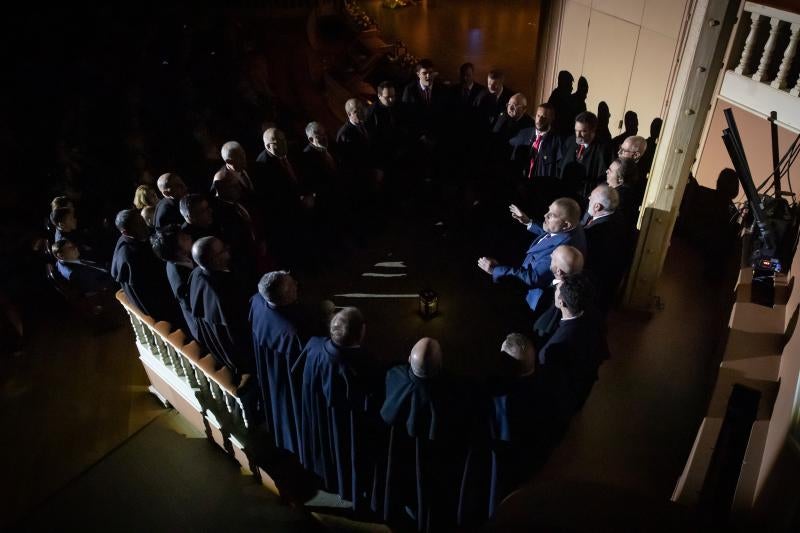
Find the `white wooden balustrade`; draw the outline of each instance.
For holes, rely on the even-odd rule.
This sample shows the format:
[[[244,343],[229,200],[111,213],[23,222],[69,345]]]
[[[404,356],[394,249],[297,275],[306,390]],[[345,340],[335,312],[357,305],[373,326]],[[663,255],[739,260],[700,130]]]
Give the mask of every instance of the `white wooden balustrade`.
[[[797,51],[800,40],[800,15],[751,2],[746,2],[734,43],[739,43],[738,48],[732,49],[730,59],[731,69],[726,71],[720,91],[721,98],[765,117],[775,110],[780,125],[794,131],[800,131],[800,56]]]

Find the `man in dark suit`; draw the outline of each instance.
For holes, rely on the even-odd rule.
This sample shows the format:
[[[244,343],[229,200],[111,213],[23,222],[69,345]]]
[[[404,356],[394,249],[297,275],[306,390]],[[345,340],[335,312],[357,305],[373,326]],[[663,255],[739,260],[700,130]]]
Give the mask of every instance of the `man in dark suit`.
[[[150,231],[137,209],[122,210],[116,215],[115,224],[121,235],[116,244],[111,266],[111,275],[121,286],[130,303],[134,305],[141,311],[157,320],[163,320],[176,324],[180,323],[180,316],[177,303],[171,296],[171,291],[163,264],[155,255],[150,245],[149,238]]]
[[[516,176],[527,179],[532,179],[536,177],[558,177],[558,164],[562,140],[553,130],[552,125],[555,115],[555,108],[550,103],[544,103],[538,106],[534,120],[535,126],[520,130],[509,142],[512,148],[512,158],[518,171]]]
[[[347,168],[352,169],[363,167],[369,163],[372,155],[370,151],[372,143],[371,136],[365,125],[366,109],[363,102],[356,98],[346,100],[345,109],[347,120],[338,131],[336,137],[336,145],[343,163]]]
[[[252,330],[257,375],[261,393],[261,398],[268,429],[273,436],[277,447],[300,454],[301,381],[302,373],[297,365],[307,339],[306,325],[297,310],[297,283],[287,271],[273,271],[264,275],[258,283],[258,293],[251,297],[249,319]]]
[[[197,266],[192,272],[189,278],[189,291],[190,305],[199,341],[213,356],[217,363],[230,369],[237,384],[242,374],[252,372],[255,367],[253,358],[251,333],[247,319],[249,295],[239,276],[231,271],[231,255],[227,245],[215,237],[203,237],[192,245],[192,256]]]
[[[115,285],[108,271],[100,264],[90,261],[82,260],[77,245],[66,239],[61,239],[52,244],[51,251],[57,260],[56,268],[61,275],[68,283],[76,288],[81,294],[88,294],[111,290]]]
[[[179,205],[180,200],[187,192],[187,188],[184,182],[180,176],[174,173],[165,173],[158,178],[157,185],[163,196],[156,206],[154,217],[154,227],[158,232],[170,226],[180,226],[185,222],[180,212]]]
[[[416,79],[404,87],[402,98],[403,109],[410,127],[412,137],[428,143],[435,143],[445,107],[448,97],[444,88],[434,82],[435,72],[433,62],[427,59],[422,59],[416,66]]]
[[[305,177],[303,196],[313,195],[316,212],[321,208],[325,209],[330,207],[331,196],[336,195],[344,184],[341,181],[340,165],[335,154],[331,150],[325,128],[321,123],[313,121],[306,125],[305,133],[309,143],[303,148],[302,159],[302,172]]]
[[[597,116],[590,112],[582,112],[575,119],[575,135],[566,139],[562,147],[560,175],[566,191],[580,198],[585,198],[601,178],[603,173],[607,169],[612,157],[608,146],[596,140]]]
[[[384,169],[395,161],[404,148],[404,130],[405,126],[402,122],[396,99],[396,92],[395,87],[391,82],[383,81],[377,87],[377,99],[367,110],[364,123],[377,151],[376,158],[378,165]]]
[[[587,241],[588,253],[586,268],[594,277],[595,285],[598,289],[597,302],[599,310],[605,314],[611,304],[614,296],[625,273],[628,241],[623,216],[616,211],[620,200],[617,191],[606,184],[600,184],[592,191],[584,223],[584,229]]]
[[[504,86],[504,73],[498,69],[493,69],[488,73],[487,80],[487,87],[479,96],[476,103],[479,113],[481,117],[482,127],[491,131],[500,115],[506,110],[508,102],[514,92],[511,88]]]
[[[534,335],[534,342],[537,348],[542,347],[557,329],[561,316],[559,308],[555,306],[555,289],[567,276],[582,273],[585,261],[584,255],[577,248],[567,245],[561,245],[552,252],[550,269],[554,276],[552,284],[545,289],[540,305],[545,309],[533,324]]]
[[[193,241],[189,233],[173,229],[169,229],[162,232],[156,232],[151,238],[151,244],[154,252],[166,265],[166,275],[173,294],[180,306],[185,324],[192,339],[198,338],[195,322],[192,316],[189,294],[189,278],[195,266],[192,259],[191,252]]]
[[[497,119],[492,130],[495,145],[498,151],[498,156],[503,160],[509,160],[511,155],[510,144],[510,140],[516,136],[522,129],[529,129],[535,126],[534,120],[526,113],[527,107],[527,100],[522,93],[516,93],[510,98],[505,110]]]
[[[635,160],[627,158],[616,158],[609,166],[606,172],[606,183],[617,191],[619,197],[618,212],[620,212],[625,222],[626,235],[630,237],[635,231],[643,196],[643,191],[639,184],[639,173]]]
[[[590,279],[584,274],[576,274],[567,277],[556,287],[555,302],[562,315],[558,328],[550,339],[538,353],[538,363],[546,369],[548,379],[564,396],[565,415],[571,415],[578,411],[584,404],[594,383],[597,379],[599,364],[608,357],[608,351],[603,330],[603,321],[599,313],[593,307],[593,289]]]
[[[586,253],[586,241],[580,222],[580,206],[571,198],[559,198],[551,204],[541,226],[535,225],[527,215],[514,205],[510,206],[512,217],[525,226],[536,237],[530,246],[521,267],[501,266],[495,258],[481,257],[478,261],[478,267],[491,275],[495,283],[506,278],[513,278],[522,282],[528,289],[526,300],[531,310],[536,312],[544,288],[550,285],[554,278],[550,268],[552,252],[560,245],[569,244],[579,249],[582,253]]]
[[[476,106],[478,98],[486,88],[484,85],[474,81],[474,65],[468,62],[461,65],[459,69],[459,82],[453,86],[453,100],[457,108],[461,111],[465,111],[473,108]]]

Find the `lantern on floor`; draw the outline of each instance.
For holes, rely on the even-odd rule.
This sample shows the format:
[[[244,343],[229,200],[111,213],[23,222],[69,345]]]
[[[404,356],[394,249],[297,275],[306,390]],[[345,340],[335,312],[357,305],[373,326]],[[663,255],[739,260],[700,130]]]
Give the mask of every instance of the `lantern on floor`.
[[[423,289],[419,295],[419,311],[423,318],[432,318],[438,311],[438,294],[431,289]]]

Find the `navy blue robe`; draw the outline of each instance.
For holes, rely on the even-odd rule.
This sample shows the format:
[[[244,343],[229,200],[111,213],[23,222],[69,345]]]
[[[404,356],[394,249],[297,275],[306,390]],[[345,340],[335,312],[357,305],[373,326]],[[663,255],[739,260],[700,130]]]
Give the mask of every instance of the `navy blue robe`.
[[[177,325],[182,323],[177,303],[173,297],[167,278],[163,262],[155,256],[149,243],[140,241],[124,236],[120,236],[115,249],[110,271],[111,275],[120,285],[129,301],[141,311],[158,321],[162,320]]]
[[[230,368],[237,380],[242,374],[254,371],[251,333],[247,320],[248,299],[235,274],[231,272],[215,271],[207,271],[197,266],[192,272],[189,279],[189,292],[190,304],[198,336],[198,341],[212,354],[219,364]]]
[[[301,434],[302,440],[301,461],[305,467],[321,478],[324,489],[352,502],[354,510],[359,510],[372,488],[376,437],[377,429],[376,412],[381,400],[381,381],[376,379],[376,371],[365,352],[359,348],[342,348],[334,344],[329,338],[311,337],[303,353],[304,365],[303,373]]]
[[[197,339],[198,335],[195,323],[191,313],[191,305],[189,295],[189,277],[192,271],[192,267],[172,262],[166,262],[166,272],[168,280],[174,296],[178,302],[182,313],[187,331],[192,339]]]
[[[414,511],[418,531],[437,531],[451,529],[456,524],[459,488],[461,483],[466,453],[467,419],[470,412],[463,389],[443,376],[426,379],[415,376],[407,364],[391,368],[386,374],[386,399],[380,412],[382,420],[391,427],[384,477],[375,489],[383,488],[382,498],[375,498],[382,506],[384,521],[392,521],[403,515],[405,507]]]
[[[301,332],[302,327],[293,306],[272,308],[259,293],[251,297],[249,318],[252,328],[253,346],[255,357],[256,370],[261,392],[261,399],[269,430],[273,434],[276,446],[296,453],[300,453],[300,432],[302,373],[297,370],[291,372],[298,364],[306,339]]]

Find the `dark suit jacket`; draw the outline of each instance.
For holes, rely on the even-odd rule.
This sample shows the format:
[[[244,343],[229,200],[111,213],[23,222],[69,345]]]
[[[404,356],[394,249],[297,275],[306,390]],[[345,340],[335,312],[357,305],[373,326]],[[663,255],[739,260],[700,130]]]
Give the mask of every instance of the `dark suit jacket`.
[[[448,96],[445,88],[437,84],[432,84],[431,101],[427,102],[418,80],[414,80],[404,88],[402,96],[402,106],[411,130],[415,137],[426,134],[435,134],[439,128],[443,112],[447,104]]]
[[[535,126],[520,131],[508,141],[512,148],[512,159],[519,171],[518,177],[528,178],[531,158],[535,158],[532,175],[530,177],[544,176],[549,177],[558,177],[558,163],[560,155],[562,142],[561,138],[552,131],[547,132],[541,142],[538,151],[533,150],[536,133]]]
[[[587,398],[592,387],[598,376],[597,372],[601,362],[608,357],[608,351],[603,330],[603,320],[596,311],[588,309],[580,316],[570,320],[561,320],[559,327],[547,343],[538,353],[539,364],[546,369],[546,374],[552,385],[564,395],[565,407],[571,414],[579,410]]]
[[[473,82],[472,87],[468,89],[461,83],[453,85],[451,89],[451,95],[452,101],[457,107],[464,108],[472,108],[476,106],[478,99],[482,93],[486,90],[485,86],[477,82]]]
[[[522,130],[529,129],[534,127],[534,122],[530,115],[525,114],[517,120],[511,119],[504,111],[498,118],[493,127],[492,131],[498,144],[502,147],[505,152],[509,152],[509,141],[513,138]]]
[[[163,230],[165,227],[177,225],[178,227],[182,226],[185,221],[179,210],[179,201],[166,197],[159,200],[158,204],[156,206],[153,220],[155,229],[159,231]]]
[[[483,126],[491,129],[501,114],[506,113],[506,107],[510,98],[516,92],[509,87],[505,86],[499,96],[492,95],[487,88],[478,96],[476,104],[482,119]]]
[[[581,161],[576,160],[578,148],[575,137],[571,136],[567,138],[563,144],[560,162],[560,178],[565,181],[565,185],[571,189],[581,198],[585,198],[602,178],[604,182],[604,173],[613,159],[608,146],[598,142],[593,142],[585,150]]]
[[[193,339],[197,339],[197,332],[191,312],[191,307],[189,295],[189,277],[192,271],[193,267],[179,264],[174,262],[166,262],[166,269],[167,278],[173,294],[180,306],[182,313],[190,334]]]
[[[598,295],[598,303],[602,311],[607,310],[620,283],[625,273],[628,242],[626,226],[622,213],[616,212],[610,215],[598,219],[584,228],[588,251],[585,264],[585,268],[594,276]]]
[[[536,236],[529,248],[520,268],[496,265],[492,272],[493,281],[498,282],[504,278],[515,278],[519,280],[529,289],[525,299],[532,310],[536,310],[544,288],[551,284],[554,278],[550,268],[550,257],[554,249],[563,244],[574,246],[579,249],[582,253],[586,254],[586,241],[582,227],[577,227],[569,232],[560,233],[550,236],[539,226],[532,224],[528,230]]]

